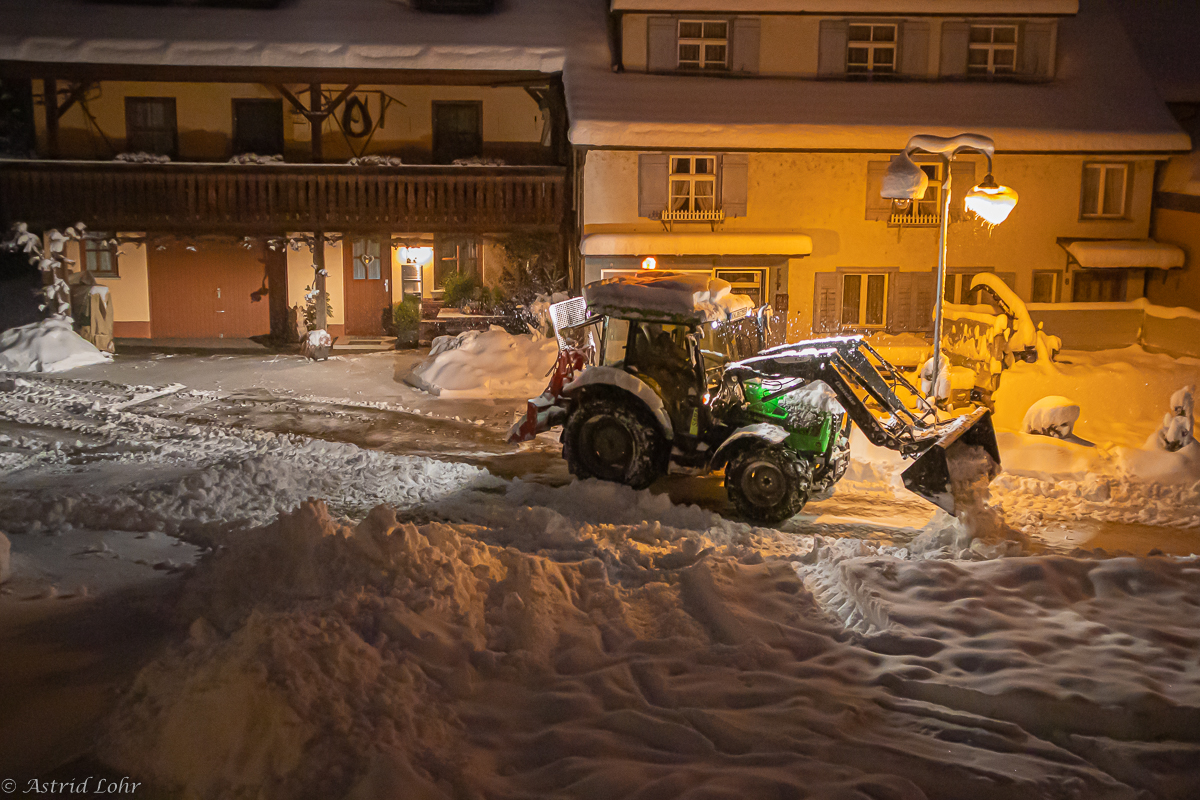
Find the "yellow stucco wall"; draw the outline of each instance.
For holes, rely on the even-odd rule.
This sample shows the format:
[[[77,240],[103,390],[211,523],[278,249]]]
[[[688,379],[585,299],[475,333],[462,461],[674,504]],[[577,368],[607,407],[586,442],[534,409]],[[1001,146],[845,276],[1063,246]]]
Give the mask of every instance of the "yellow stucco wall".
[[[108,287],[113,304],[113,318],[115,322],[146,322],[150,321],[147,251],[145,245],[134,242],[121,243],[118,249],[118,278],[96,277],[96,283]],[[72,271],[78,271],[84,268],[80,243],[72,241],[64,244],[64,254],[73,261]],[[136,234],[122,233],[122,237]]]
[[[1185,267],[1164,272],[1154,270],[1148,285],[1147,297],[1154,303],[1167,306],[1187,306],[1200,309],[1200,214],[1181,210],[1159,208],[1155,211],[1154,236],[1157,240],[1177,245],[1185,251]]]
[[[76,104],[60,119],[59,142],[62,157],[107,159],[125,150],[125,97],[175,97],[181,160],[225,160],[231,155],[233,120],[232,101],[236,98],[283,98],[276,89],[261,84],[103,81],[88,91],[84,104]],[[384,122],[371,139],[367,152],[375,154],[409,154],[432,148],[432,105],[434,101],[482,101],[482,120],[485,154],[490,143],[502,148],[505,143],[533,146],[541,141],[543,120],[536,103],[521,87],[419,86],[363,85],[355,93],[364,99],[374,120],[380,119],[380,91],[394,98],[385,112]],[[283,99],[285,155],[303,160],[310,151],[311,130],[308,122]],[[354,154],[333,119],[326,120],[323,133],[324,156],[327,161],[345,160]],[[39,147],[45,147],[45,114],[35,114]],[[309,102],[308,93],[297,86],[290,87],[305,104]],[[366,138],[350,140],[359,152],[366,144]],[[34,92],[42,92],[41,81],[34,81]]]
[[[937,263],[937,227],[889,228],[886,222],[865,219],[868,163],[887,161],[891,154],[828,153],[822,154],[750,153],[746,217],[728,219],[718,227],[724,232],[799,233],[812,237],[813,255],[792,262],[789,272],[789,327],[806,330],[811,323],[814,273],[845,267],[894,267],[906,271],[928,271]],[[1091,160],[1081,155],[1003,155],[996,157],[994,170],[997,180],[1018,190],[1020,202],[1004,225],[991,229],[976,221],[950,222],[948,237],[949,267],[990,267],[996,271],[1017,273],[1017,294],[1029,298],[1033,269],[1065,269],[1066,257],[1056,238],[1143,238],[1148,236],[1154,162],[1148,159],[1133,161],[1129,219],[1105,221],[1081,220],[1079,202],[1084,161]],[[587,154],[584,178],[585,212],[583,233],[647,233],[663,231],[660,221],[637,217],[638,153],[623,151],[592,151]],[[979,156],[975,180],[982,179],[986,166]],[[954,186],[953,196],[961,197],[967,186]],[[693,232],[707,232],[708,225],[690,226]]]
[[[314,280],[313,255],[309,248],[302,246],[298,250],[288,249],[287,254],[288,288],[287,302],[289,307],[298,306],[303,309],[305,302],[305,287],[310,286]],[[327,277],[326,284],[332,311],[328,321],[330,325],[344,325],[343,261],[342,244],[338,243],[325,245],[325,256]]]

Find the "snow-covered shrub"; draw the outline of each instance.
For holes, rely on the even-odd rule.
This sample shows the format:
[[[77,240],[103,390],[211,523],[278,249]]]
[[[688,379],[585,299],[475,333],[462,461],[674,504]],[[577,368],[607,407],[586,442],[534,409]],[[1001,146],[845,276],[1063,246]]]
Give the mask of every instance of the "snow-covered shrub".
[[[1175,392],[1170,399],[1171,410],[1164,417],[1163,424],[1155,436],[1157,446],[1170,452],[1179,451],[1195,440],[1194,435],[1194,400],[1195,386],[1188,385]]]
[[[154,154],[143,152],[134,152],[130,153],[122,153],[115,156],[113,160],[126,163],[151,163],[156,164],[169,163],[171,160],[168,155]]]
[[[1025,415],[1022,425],[1022,432],[1032,434],[1064,439],[1073,435],[1073,427],[1080,415],[1080,407],[1068,398],[1061,396],[1047,396],[1031,405]]]

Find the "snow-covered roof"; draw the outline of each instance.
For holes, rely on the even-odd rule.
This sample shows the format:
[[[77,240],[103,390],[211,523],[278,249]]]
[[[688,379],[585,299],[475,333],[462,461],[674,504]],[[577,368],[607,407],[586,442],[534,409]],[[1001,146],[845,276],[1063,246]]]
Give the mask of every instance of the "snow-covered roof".
[[[584,235],[581,242],[581,253],[586,256],[598,255],[615,256],[678,255],[771,255],[803,256],[812,254],[812,240],[808,235],[714,232],[654,233],[596,233]]]
[[[1064,245],[1066,250],[1082,268],[1153,268],[1166,269],[1183,267],[1185,258],[1184,251],[1178,246],[1147,239],[1143,240],[1076,240]]]
[[[147,6],[88,2],[84,0],[0,0],[0,18],[5,20],[0,40],[0,61],[112,65],[158,65],[237,68],[482,70],[561,72],[571,44],[581,35],[605,36],[604,6],[588,0],[505,0],[492,14],[454,15],[421,12],[398,0],[292,0],[272,9],[219,8],[196,5]]]
[[[909,13],[934,14],[1075,14],[1079,0],[741,0],[736,6],[727,0],[612,0],[611,6],[614,11],[674,11],[724,13],[734,10],[738,13],[867,13],[891,15]]]
[[[912,133],[927,133],[948,136],[971,130],[993,136],[1000,152],[1153,152],[1189,150],[1191,142],[1163,105],[1117,20],[1102,0],[1080,0],[1080,14],[1059,20],[1057,76],[1048,83],[913,81],[858,81],[715,77],[612,72],[606,47],[572,55],[565,75],[573,144],[598,147],[748,149],[846,149],[884,152],[902,149]]]
[[[615,277],[584,285],[583,294],[589,311],[593,314],[667,322],[711,322],[728,320],[744,316],[754,305],[748,296],[731,293],[731,286],[727,281],[693,273],[665,272],[643,272],[633,275]]]

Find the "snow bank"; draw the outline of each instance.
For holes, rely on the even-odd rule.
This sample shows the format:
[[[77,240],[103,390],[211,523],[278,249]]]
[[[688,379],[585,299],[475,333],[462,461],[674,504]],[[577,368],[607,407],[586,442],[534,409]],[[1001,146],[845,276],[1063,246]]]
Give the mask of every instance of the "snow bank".
[[[748,296],[731,293],[732,285],[723,280],[692,273],[644,272],[633,275],[613,277],[586,285],[583,292],[589,310],[594,314],[608,314],[624,316],[634,313],[650,317],[661,316],[665,322],[677,318],[695,321],[723,321],[754,307]]]
[[[542,392],[557,358],[558,348],[556,339],[530,335],[511,335],[498,326],[493,326],[487,331],[468,331],[430,352],[432,357],[414,368],[405,381],[432,394],[447,398],[508,398],[534,396]]]
[[[0,332],[0,371],[27,372],[60,372],[83,366],[111,362],[111,354],[103,352],[75,333],[69,320],[62,318],[49,318],[37,322]]]
[[[1080,415],[1080,407],[1068,398],[1059,396],[1049,396],[1041,399],[1029,407],[1023,419],[1021,429],[1025,433],[1065,439],[1072,435],[1074,426]]]

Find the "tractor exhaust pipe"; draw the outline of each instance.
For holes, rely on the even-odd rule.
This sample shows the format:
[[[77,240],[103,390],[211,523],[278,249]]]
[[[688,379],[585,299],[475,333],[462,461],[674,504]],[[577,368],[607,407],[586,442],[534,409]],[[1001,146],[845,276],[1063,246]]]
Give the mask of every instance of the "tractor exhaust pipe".
[[[998,475],[1000,467],[1000,457],[990,411],[981,407],[970,414],[955,419],[942,429],[941,435],[901,474],[906,488],[952,515],[956,515],[956,505],[953,484],[971,482],[976,475],[962,473],[985,469],[989,483]],[[987,457],[981,460],[973,450],[985,453]]]

